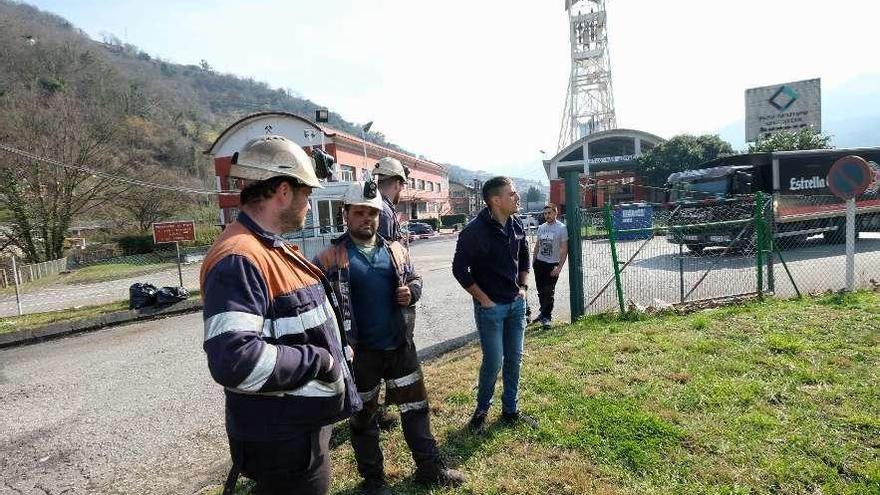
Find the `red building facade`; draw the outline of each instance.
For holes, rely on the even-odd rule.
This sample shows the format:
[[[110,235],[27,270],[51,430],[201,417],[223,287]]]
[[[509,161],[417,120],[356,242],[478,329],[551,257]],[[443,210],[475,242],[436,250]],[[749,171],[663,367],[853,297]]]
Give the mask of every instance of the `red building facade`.
[[[321,147],[337,161],[335,176],[326,182],[324,188],[313,191],[307,229],[313,229],[315,234],[338,232],[342,229],[340,211],[344,191],[351,181],[363,180],[379,159],[388,156],[396,158],[410,169],[409,184],[402,194],[397,210],[401,220],[438,217],[449,212],[449,186],[447,171],[439,164],[371,143],[297,115],[284,112],[263,112],[250,115],[234,123],[224,130],[206,152],[212,156],[214,160],[218,191],[229,191],[220,194],[218,202],[221,209],[220,224],[231,223],[237,214],[239,202],[238,192],[243,185],[242,180],[230,176],[231,157],[250,140],[264,134],[275,134],[285,136],[309,151],[313,147]]]

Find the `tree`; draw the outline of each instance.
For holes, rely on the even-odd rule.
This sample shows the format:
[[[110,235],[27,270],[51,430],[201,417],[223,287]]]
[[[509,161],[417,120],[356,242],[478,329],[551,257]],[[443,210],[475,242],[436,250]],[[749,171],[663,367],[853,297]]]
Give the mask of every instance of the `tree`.
[[[175,215],[191,210],[192,202],[187,194],[174,191],[136,186],[131,188],[116,202],[129,218],[135,222],[139,231],[143,233],[148,232],[153,223],[169,219]],[[170,173],[157,170],[151,176],[151,181],[164,184],[175,184],[175,177]]]
[[[834,147],[830,145],[831,140],[831,136],[819,133],[810,128],[804,128],[797,132],[787,131],[781,131],[766,137],[760,138],[753,144],[749,144],[749,153],[759,152],[782,151],[804,150],[817,149],[829,149]]]
[[[536,202],[541,202],[544,196],[540,190],[534,186],[530,186],[526,193],[525,197],[526,203],[526,212],[531,211],[531,203]]]
[[[639,157],[638,162],[644,178],[648,185],[662,187],[671,173],[698,168],[700,164],[722,156],[734,154],[732,146],[717,135],[703,135],[697,136],[686,134],[676,136],[662,143]]]
[[[65,238],[72,219],[82,213],[96,208],[125,191],[126,187],[105,176],[46,163],[26,156],[4,153],[0,157],[0,207],[11,213],[4,233],[23,253],[28,261],[37,262],[60,258],[63,254]],[[10,117],[0,124],[0,141],[39,156],[48,157],[72,167],[93,167],[112,176],[129,172],[124,159],[118,152],[114,141],[117,125],[113,118],[95,107],[64,94],[47,97],[33,91],[0,108]]]

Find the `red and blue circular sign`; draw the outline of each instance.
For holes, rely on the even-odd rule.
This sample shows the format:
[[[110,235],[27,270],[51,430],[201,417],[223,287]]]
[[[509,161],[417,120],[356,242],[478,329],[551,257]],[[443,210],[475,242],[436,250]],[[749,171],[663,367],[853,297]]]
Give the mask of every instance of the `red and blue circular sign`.
[[[873,171],[865,159],[851,154],[838,159],[834,162],[827,175],[827,184],[832,193],[839,198],[846,200],[854,198],[864,193],[874,180],[874,175]]]

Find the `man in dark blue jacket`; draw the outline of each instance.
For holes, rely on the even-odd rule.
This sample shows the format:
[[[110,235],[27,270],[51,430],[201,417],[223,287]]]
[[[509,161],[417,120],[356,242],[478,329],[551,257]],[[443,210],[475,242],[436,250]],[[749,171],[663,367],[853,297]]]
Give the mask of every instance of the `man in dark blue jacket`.
[[[313,495],[325,494],[329,487],[329,442],[332,424],[350,416],[362,406],[344,353],[345,335],[341,330],[341,319],[328,282],[319,269],[306,259],[295,246],[287,244],[278,234],[303,227],[312,189],[321,187],[310,158],[294,143],[281,136],[266,135],[250,141],[234,156],[230,175],[253,181],[241,191],[241,211],[236,221],[227,227],[208,252],[201,270],[201,288],[204,305],[204,349],[212,378],[225,388],[226,426],[233,466],[226,484],[229,491],[240,473],[257,482],[253,493]]]
[[[502,422],[510,424],[522,421],[532,426],[538,425],[533,419],[518,409],[518,389],[525,323],[525,301],[529,268],[529,250],[523,227],[515,215],[519,208],[520,198],[511,180],[506,177],[494,177],[483,184],[482,195],[487,206],[460,233],[453,262],[453,274],[461,285],[473,298],[475,319],[483,354],[479,377],[477,405],[468,427],[475,432],[482,431],[492,399],[498,372],[502,370],[503,389],[502,400]]]

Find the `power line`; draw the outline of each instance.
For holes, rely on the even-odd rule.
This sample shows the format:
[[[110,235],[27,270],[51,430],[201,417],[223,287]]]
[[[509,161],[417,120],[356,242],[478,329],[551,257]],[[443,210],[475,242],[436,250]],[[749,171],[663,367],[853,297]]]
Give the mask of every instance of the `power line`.
[[[191,194],[210,195],[216,195],[226,193],[238,193],[238,191],[211,191],[149,182],[131,178],[119,176],[96,170],[90,167],[73,165],[67,164],[57,160],[41,156],[0,143],[0,150],[13,154],[66,169],[87,173],[95,177],[100,177],[111,181],[155,189]]]

